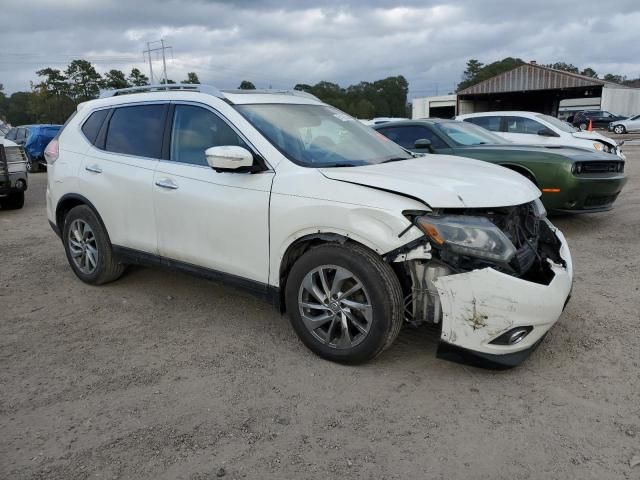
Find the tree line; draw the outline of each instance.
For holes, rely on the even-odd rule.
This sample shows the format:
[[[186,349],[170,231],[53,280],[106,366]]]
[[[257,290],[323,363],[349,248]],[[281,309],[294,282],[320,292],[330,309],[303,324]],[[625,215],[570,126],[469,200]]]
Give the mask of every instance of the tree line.
[[[14,125],[37,123],[63,123],[81,102],[97,98],[101,89],[116,89],[148,85],[150,79],[137,68],[132,69],[128,75],[120,70],[112,69],[101,75],[89,61],[78,59],[70,62],[66,69],[62,70],[48,67],[35,72],[38,77],[37,82],[31,82],[31,91],[25,92],[16,92],[9,96],[5,95],[0,83],[0,119]],[[189,72],[186,79],[181,82],[195,84],[200,83],[196,72]],[[176,83],[172,80],[168,79],[168,83]]]
[[[64,70],[48,67],[36,71],[37,81],[31,83],[31,90],[26,92],[16,92],[8,96],[4,94],[0,83],[0,120],[14,125],[37,123],[63,123],[81,102],[97,98],[103,89],[117,89],[148,85],[150,79],[137,68],[133,68],[129,74],[113,68],[101,75],[88,60],[78,59],[72,61]],[[379,116],[394,116],[403,117],[407,115],[407,105],[408,83],[403,76],[394,76],[372,82],[362,82],[344,88],[335,83],[322,81],[314,85],[302,84],[295,85],[295,89],[312,93],[323,101],[360,118],[371,118]],[[198,76],[195,72],[189,72],[181,83],[196,84],[200,83]],[[255,89],[255,85],[249,80],[243,80],[237,88],[244,89]],[[176,83],[170,78],[167,83]]]
[[[456,91],[460,91],[502,73],[510,70],[526,63],[522,59],[517,58],[508,57],[485,65],[477,59],[471,59],[467,61],[466,68],[462,76],[462,80],[458,85]],[[597,72],[591,67],[586,67],[581,69],[572,64],[563,62],[555,62],[555,63],[543,65],[543,66],[554,69],[582,75],[597,79],[600,78]],[[634,79],[628,79],[626,76],[608,73],[603,75],[601,79],[607,81],[631,87],[640,87],[640,78]]]

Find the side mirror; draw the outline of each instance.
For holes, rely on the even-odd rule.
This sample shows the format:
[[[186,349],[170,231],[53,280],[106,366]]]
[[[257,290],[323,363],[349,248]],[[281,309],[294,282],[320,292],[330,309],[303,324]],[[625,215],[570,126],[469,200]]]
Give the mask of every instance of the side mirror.
[[[218,146],[206,149],[205,153],[208,165],[216,171],[249,171],[254,164],[253,154],[243,147],[235,146]]]
[[[537,133],[537,135],[541,136],[550,137],[558,137],[559,135],[547,128],[542,128],[544,129],[540,129]]]
[[[434,150],[430,141],[431,140],[425,139],[417,139],[414,144],[414,148],[417,150],[422,150],[427,149],[430,153],[434,153]]]

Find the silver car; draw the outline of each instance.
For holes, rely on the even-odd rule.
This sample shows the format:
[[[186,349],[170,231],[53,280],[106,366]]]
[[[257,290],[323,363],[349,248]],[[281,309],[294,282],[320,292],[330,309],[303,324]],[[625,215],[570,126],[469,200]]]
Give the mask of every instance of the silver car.
[[[622,134],[635,131],[640,131],[640,115],[635,115],[623,120],[619,120],[609,123],[608,128],[609,131],[612,131],[617,134]]]

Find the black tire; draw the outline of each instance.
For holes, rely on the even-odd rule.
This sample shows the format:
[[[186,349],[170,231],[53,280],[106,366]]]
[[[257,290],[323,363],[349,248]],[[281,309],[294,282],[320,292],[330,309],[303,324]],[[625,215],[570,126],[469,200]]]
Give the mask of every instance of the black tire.
[[[38,171],[39,171],[39,166],[38,162],[33,159],[28,153],[27,156],[27,163],[26,167],[28,173],[34,173]]]
[[[112,246],[108,234],[97,216],[89,206],[81,205],[70,210],[64,220],[63,232],[62,239],[68,261],[74,272],[83,282],[94,285],[101,285],[118,279],[123,273],[126,267],[125,265],[118,262],[113,253]],[[70,232],[72,224],[75,220],[79,220],[88,224],[93,234],[97,251],[97,260],[94,271],[87,273],[82,271],[72,257],[70,242]]]
[[[285,300],[289,318],[294,329],[301,340],[307,347],[322,358],[340,363],[353,364],[363,363],[376,357],[392,344],[400,331],[403,321],[403,297],[401,287],[397,277],[391,267],[375,253],[364,247],[356,244],[326,244],[314,248],[305,253],[293,266],[287,279],[285,289]],[[319,267],[328,265],[343,268],[354,274],[366,291],[371,309],[371,319],[368,332],[358,344],[347,348],[337,348],[322,342],[305,326],[299,307],[299,297],[304,279],[311,272]]]
[[[626,132],[626,128],[622,125],[616,125],[613,129],[614,133],[619,134],[625,134]]]
[[[25,194],[21,191],[22,192],[16,192],[12,193],[5,197],[0,198],[0,207],[7,210],[21,209],[24,205]]]

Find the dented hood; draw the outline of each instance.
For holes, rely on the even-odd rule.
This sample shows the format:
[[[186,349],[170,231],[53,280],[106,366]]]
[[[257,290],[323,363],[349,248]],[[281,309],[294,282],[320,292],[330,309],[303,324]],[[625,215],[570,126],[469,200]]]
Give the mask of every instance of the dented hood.
[[[612,139],[601,134],[597,132],[580,131],[578,132],[572,132],[572,136],[576,138],[590,140],[597,140],[604,141],[612,145],[616,145],[616,142]]]
[[[393,192],[419,199],[433,208],[481,208],[518,205],[532,201],[541,195],[540,191],[530,182],[520,175],[505,168],[485,162],[446,155],[426,155],[415,159],[366,166],[319,169],[325,177],[338,181],[343,181]]]

